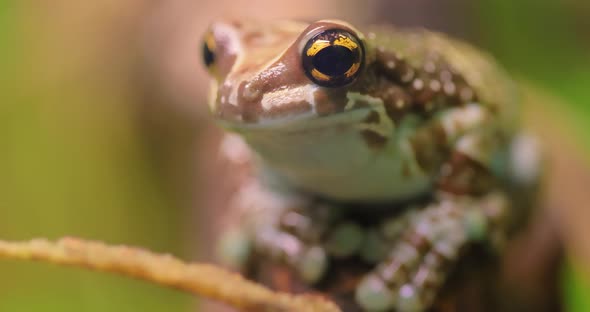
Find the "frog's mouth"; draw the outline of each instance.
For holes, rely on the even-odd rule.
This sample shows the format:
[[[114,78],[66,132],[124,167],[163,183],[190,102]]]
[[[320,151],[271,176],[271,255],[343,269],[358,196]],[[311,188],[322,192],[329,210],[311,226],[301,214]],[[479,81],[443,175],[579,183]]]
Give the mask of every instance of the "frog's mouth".
[[[319,116],[312,112],[294,117],[286,117],[277,119],[261,120],[256,123],[239,123],[228,121],[220,120],[219,123],[222,127],[230,131],[238,133],[247,136],[265,132],[279,132],[283,134],[292,133],[312,132],[345,127],[353,127],[362,123],[371,113],[374,110],[366,106],[340,112],[325,116]]]

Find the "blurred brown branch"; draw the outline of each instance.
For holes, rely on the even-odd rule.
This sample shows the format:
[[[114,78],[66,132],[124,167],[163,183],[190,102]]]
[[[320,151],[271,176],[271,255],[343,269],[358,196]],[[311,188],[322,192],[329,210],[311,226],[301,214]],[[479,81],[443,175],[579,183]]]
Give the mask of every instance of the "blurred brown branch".
[[[76,266],[99,271],[116,273],[145,280],[158,284],[183,290],[193,294],[220,301],[243,311],[284,311],[335,312],[341,311],[336,305],[327,300],[317,296],[304,295],[296,296],[285,293],[275,292],[258,284],[246,280],[238,274],[232,273],[213,265],[193,263],[186,263],[170,255],[164,254],[157,254],[140,248],[124,246],[112,246],[99,242],[87,241],[75,238],[64,238],[54,243],[44,239],[37,239],[26,242],[12,242],[0,241],[0,257],[23,260],[35,260],[70,266]]]

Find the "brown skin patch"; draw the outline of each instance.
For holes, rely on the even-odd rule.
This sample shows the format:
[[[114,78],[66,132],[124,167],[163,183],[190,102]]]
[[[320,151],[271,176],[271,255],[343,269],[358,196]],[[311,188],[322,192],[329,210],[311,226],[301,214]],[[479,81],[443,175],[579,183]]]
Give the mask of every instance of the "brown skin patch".
[[[390,84],[386,81],[381,80],[373,92],[372,96],[382,99],[388,116],[395,123],[399,122],[407,113],[410,109],[412,105],[412,98],[404,89],[399,86]]]
[[[440,123],[436,122],[424,127],[418,129],[413,136],[409,137],[409,142],[412,146],[417,164],[426,172],[434,173],[441,165],[443,163],[445,155],[448,155],[449,151],[446,134],[444,129]]]
[[[388,260],[386,265],[382,266],[378,272],[380,277],[387,285],[390,289],[397,288],[401,286],[400,281],[403,283],[409,280],[411,273],[407,267],[404,262],[401,261],[396,258],[393,258]]]
[[[369,130],[363,130],[360,132],[367,145],[372,149],[380,149],[384,147],[388,140],[387,138],[373,131]]]
[[[498,182],[487,168],[467,155],[456,150],[451,156],[448,162],[442,167],[443,169],[437,182],[439,189],[452,194],[461,195],[481,195],[493,188]]]
[[[285,103],[283,104],[272,108],[272,109],[265,111],[262,115],[265,117],[270,118],[282,116],[302,114],[311,110],[312,108],[311,104],[305,101],[298,101],[296,102]]]
[[[413,67],[395,52],[387,49],[379,45],[376,49],[374,68],[377,74],[387,80],[377,87],[372,95],[383,99],[388,110],[388,115],[395,121],[399,120],[409,111],[417,112],[425,116],[431,116],[438,111],[454,106],[462,105],[469,102],[477,100],[477,96],[472,88],[468,86],[464,78],[455,70],[449,64],[439,53],[430,52],[424,59],[421,66]],[[403,109],[393,104],[403,100]],[[395,91],[395,92],[388,91],[389,88],[395,88],[404,92]]]
[[[397,54],[381,46],[376,48],[376,63],[378,66],[379,72],[388,77],[391,81],[401,85],[406,85],[413,80],[416,71],[404,60],[397,56]]]
[[[347,102],[346,95],[347,90],[334,90],[322,88],[314,93],[315,108],[318,115],[321,116],[325,116],[344,111],[344,108]]]
[[[379,149],[384,147],[388,140],[389,139],[375,132],[370,130],[364,130],[360,132],[369,147],[373,149]],[[369,124],[378,124],[381,122],[381,118],[379,114],[375,111],[371,111],[369,115],[365,118],[364,123]]]
[[[371,123],[378,124],[380,121],[380,116],[377,112],[373,111],[371,111],[371,112],[364,121],[366,123]]]
[[[439,91],[434,91],[430,86],[433,79],[426,73],[422,73],[413,80],[409,87],[409,91],[412,96],[414,100],[423,110],[428,111],[428,109],[425,109],[425,105],[429,102],[433,100],[434,97],[438,95]]]
[[[404,240],[411,244],[418,252],[423,253],[432,248],[431,243],[426,237],[415,231],[412,231],[404,235]]]

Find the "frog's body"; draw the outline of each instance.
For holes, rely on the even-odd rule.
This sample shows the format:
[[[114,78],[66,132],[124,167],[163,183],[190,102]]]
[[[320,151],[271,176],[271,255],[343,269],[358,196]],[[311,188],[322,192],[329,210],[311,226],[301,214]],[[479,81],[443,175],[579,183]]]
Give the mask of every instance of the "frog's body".
[[[511,177],[510,165],[516,134],[519,106],[516,88],[510,79],[490,57],[466,44],[426,30],[408,31],[378,26],[362,33],[345,22],[325,20],[311,24],[284,22],[266,25],[247,22],[219,23],[212,25],[205,47],[206,61],[215,80],[210,108],[223,126],[239,134],[256,153],[252,158],[259,166],[243,193],[248,193],[249,200],[240,200],[237,205],[249,211],[242,223],[257,250],[294,265],[310,283],[321,278],[330,256],[346,257],[361,249],[363,230],[373,233],[375,229],[363,229],[345,217],[318,217],[317,198],[335,207],[344,202],[368,207],[375,203],[414,204],[414,198],[430,196],[433,203],[393,219],[405,230],[391,235],[391,254],[373,259],[383,261],[360,285],[357,294],[359,303],[368,310],[381,311],[396,307],[400,310],[419,310],[428,306],[438,287],[444,280],[446,264],[456,260],[458,250],[472,239],[473,219],[485,236],[504,236],[511,216],[506,186]],[[343,231],[357,238],[351,247],[333,237]],[[424,272],[431,272],[430,280],[424,280]],[[420,281],[410,275],[421,273]]]

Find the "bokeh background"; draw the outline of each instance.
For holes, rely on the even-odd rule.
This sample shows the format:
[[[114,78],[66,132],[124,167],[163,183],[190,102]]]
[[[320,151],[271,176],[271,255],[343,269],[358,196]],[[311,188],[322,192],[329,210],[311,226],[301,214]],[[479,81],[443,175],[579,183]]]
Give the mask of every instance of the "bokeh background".
[[[462,37],[492,52],[514,74],[561,100],[546,113],[542,127],[559,134],[542,138],[551,141],[552,152],[575,158],[570,171],[585,174],[590,163],[590,2],[583,0],[511,0],[327,1],[242,1],[219,0],[214,3],[195,0],[148,1],[144,0],[56,1],[2,0],[0,4],[0,235],[2,239],[21,240],[37,237],[55,238],[67,235],[142,246],[188,259],[210,259],[203,220],[216,216],[205,209],[216,202],[207,195],[223,183],[222,176],[208,165],[214,152],[211,146],[218,134],[206,113],[207,78],[200,62],[200,37],[210,20],[221,17],[276,18],[291,17],[310,20],[328,17],[344,18],[357,23],[388,22],[406,26],[425,26]],[[198,303],[188,295],[123,278],[46,265],[0,260],[0,311],[198,311]],[[563,270],[561,282],[567,311],[590,311],[590,227],[584,227],[590,208],[590,196],[571,200],[564,218],[568,263]],[[567,189],[553,191],[568,196]]]

